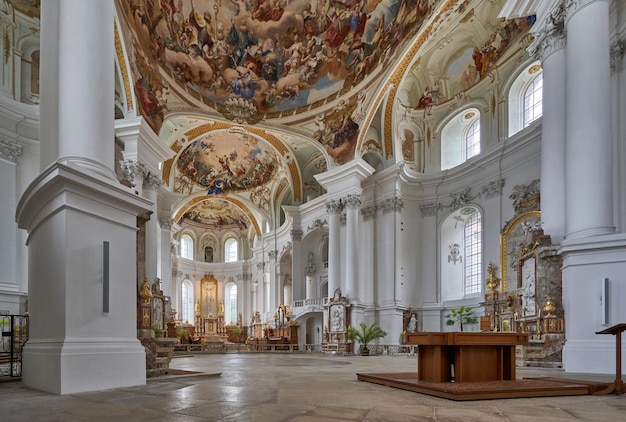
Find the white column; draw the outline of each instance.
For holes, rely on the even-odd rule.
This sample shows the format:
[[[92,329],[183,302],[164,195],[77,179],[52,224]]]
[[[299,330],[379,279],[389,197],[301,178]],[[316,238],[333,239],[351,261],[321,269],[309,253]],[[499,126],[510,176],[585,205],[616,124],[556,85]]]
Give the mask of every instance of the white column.
[[[292,300],[300,300],[306,295],[306,282],[303,278],[304,272],[302,261],[303,260],[302,253],[302,240],[303,232],[299,229],[291,229],[292,247]]]
[[[151,284],[157,278],[158,268],[158,240],[160,229],[156,220],[157,216],[157,191],[161,185],[161,179],[150,172],[144,179],[143,184],[143,197],[152,202],[150,219],[145,224],[146,235],[145,244],[146,277]]]
[[[566,59],[564,24],[565,17],[563,8],[557,8],[551,15],[550,22],[544,30],[536,35],[537,42],[529,49],[532,55],[541,60],[543,71],[543,103],[541,169],[541,213],[542,227],[545,233],[551,236],[552,242],[556,244],[560,243],[565,235],[565,188],[566,102]]]
[[[172,296],[173,292],[172,277],[172,260],[171,243],[172,239],[171,236],[172,219],[168,217],[164,217],[160,219],[160,240],[158,246],[158,252],[160,255],[160,266],[159,264],[160,271],[157,275],[161,280],[161,287],[165,296]]]
[[[42,172],[25,191],[17,207],[18,226],[28,231],[29,275],[29,340],[24,348],[23,384],[33,388],[63,394],[146,384],[145,351],[136,337],[136,242],[137,216],[149,210],[150,202],[135,195],[117,181],[113,169],[114,152],[113,105],[110,94],[114,89],[114,74],[112,70],[114,1],[86,2],[79,0],[49,0],[41,4],[41,157]],[[88,92],[101,93],[85,99]]]
[[[360,265],[362,269],[359,274],[360,281],[358,285],[359,297],[361,301],[366,307],[370,307],[374,305],[374,290],[375,262],[375,237],[374,230],[376,211],[376,206],[372,205],[362,209],[361,213],[363,217],[362,230],[362,241],[359,247],[362,259]]]
[[[253,316],[258,309],[258,305],[257,300],[258,300],[257,296],[258,288],[258,282],[254,282],[251,286],[251,299],[252,307],[251,312]]]
[[[566,63],[567,69],[567,124],[566,128],[567,142],[565,155],[566,193],[565,203],[566,223],[566,239],[613,233],[615,229],[613,223],[613,165],[610,118],[611,114],[610,105],[609,4],[608,0],[579,0],[573,2],[566,21],[567,33]]]
[[[359,294],[358,269],[358,231],[360,212],[360,208],[362,201],[361,195],[356,194],[352,194],[345,197],[346,215],[346,244],[345,248],[346,260],[346,291],[344,294],[350,302],[360,302]]]
[[[335,290],[341,286],[341,263],[340,259],[341,255],[340,250],[340,216],[343,205],[341,201],[334,200],[326,201],[326,206],[329,216],[328,222],[329,228],[329,234],[328,267],[328,296],[330,297],[334,295]]]
[[[0,310],[7,311],[12,314],[20,314],[20,296],[25,296],[25,292],[20,292],[20,287],[17,281],[17,252],[22,246],[18,244],[17,228],[14,215],[17,201],[17,160],[22,154],[21,147],[17,144],[3,139],[0,143],[0,199],[0,246],[0,293]]]

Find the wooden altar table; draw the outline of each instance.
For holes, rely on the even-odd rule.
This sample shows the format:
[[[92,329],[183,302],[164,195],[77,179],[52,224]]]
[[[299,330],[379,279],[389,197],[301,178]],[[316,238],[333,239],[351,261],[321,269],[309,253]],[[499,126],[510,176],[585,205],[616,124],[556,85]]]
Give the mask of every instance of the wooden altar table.
[[[497,381],[502,380],[516,380],[515,346],[527,344],[529,335],[525,333],[462,332],[419,332],[407,334],[407,344],[418,344],[418,380],[434,382],[449,382],[454,378],[455,382]]]

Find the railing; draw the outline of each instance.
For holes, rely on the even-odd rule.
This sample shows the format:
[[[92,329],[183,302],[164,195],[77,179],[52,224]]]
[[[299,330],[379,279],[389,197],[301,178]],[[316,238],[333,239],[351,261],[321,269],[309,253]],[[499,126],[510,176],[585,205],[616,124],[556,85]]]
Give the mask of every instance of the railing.
[[[263,345],[228,343],[205,343],[201,344],[177,344],[175,347],[175,354],[186,353],[317,353],[321,352],[321,345],[317,344],[271,344]]]
[[[295,300],[293,303],[293,308],[301,308],[307,306],[322,306],[326,305],[328,301],[328,300],[327,296],[323,298],[307,299],[303,300]]]
[[[0,378],[5,377],[21,377],[22,373],[22,349],[24,344],[28,339],[28,316],[18,315],[0,315],[0,328],[1,332],[0,343]]]
[[[202,344],[177,344],[175,347],[175,354],[188,353],[214,353],[218,354],[229,353],[322,353],[322,344],[267,344],[265,345],[221,343],[204,343]],[[417,356],[417,345],[369,345],[370,355],[393,356]]]

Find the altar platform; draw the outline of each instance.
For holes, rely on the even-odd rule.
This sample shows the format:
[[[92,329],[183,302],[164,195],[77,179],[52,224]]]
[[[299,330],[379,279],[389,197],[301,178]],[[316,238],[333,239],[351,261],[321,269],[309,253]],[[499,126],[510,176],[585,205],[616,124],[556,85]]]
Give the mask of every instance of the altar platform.
[[[419,380],[416,372],[405,372],[403,373],[357,373],[358,380],[457,401],[520,398],[564,396],[589,395],[607,388],[608,383],[547,377],[529,378],[517,380],[507,380],[464,382],[434,382]]]

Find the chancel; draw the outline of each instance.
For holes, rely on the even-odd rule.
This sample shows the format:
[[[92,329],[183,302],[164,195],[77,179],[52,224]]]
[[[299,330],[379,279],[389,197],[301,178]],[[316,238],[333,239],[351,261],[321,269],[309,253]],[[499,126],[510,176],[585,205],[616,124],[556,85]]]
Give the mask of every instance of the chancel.
[[[353,356],[360,347],[347,336],[348,328],[376,323],[387,335],[368,344],[370,355],[416,354],[426,338],[433,363],[442,345],[464,353],[466,339],[505,339],[489,359],[506,359],[507,370],[493,369],[496,379],[515,379],[515,366],[613,376],[623,349],[611,335],[626,322],[626,140],[623,56],[626,3],[615,0],[429,0],[378,1],[66,0],[0,0],[2,63],[0,70],[0,307],[3,324],[0,376],[20,376],[23,386],[60,395],[146,385],[148,377],[167,375],[176,352],[264,351]],[[446,314],[461,307],[472,309],[479,323],[463,326],[446,324]],[[454,362],[446,362],[433,379],[452,378]]]

